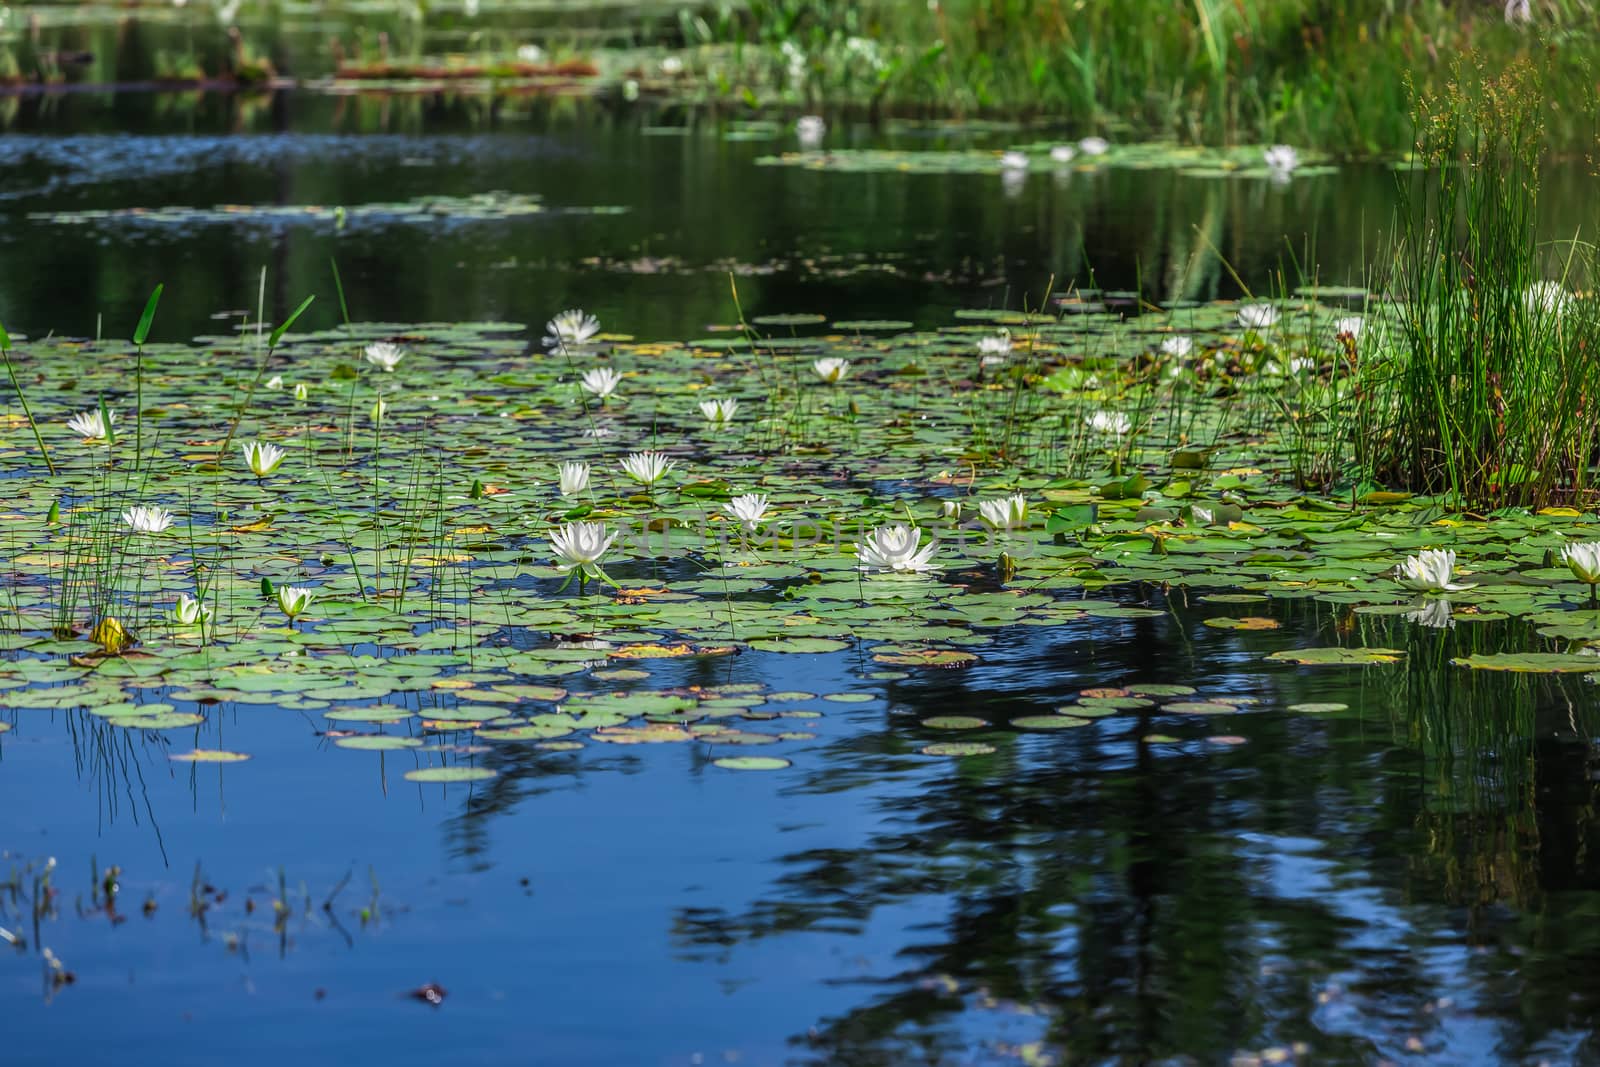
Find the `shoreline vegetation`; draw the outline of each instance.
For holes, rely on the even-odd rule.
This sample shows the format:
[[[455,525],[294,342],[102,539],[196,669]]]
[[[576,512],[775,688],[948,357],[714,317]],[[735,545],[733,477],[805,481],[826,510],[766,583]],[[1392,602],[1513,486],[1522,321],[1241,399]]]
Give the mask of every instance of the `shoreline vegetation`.
[[[0,42],[0,87],[109,85],[349,88],[367,91],[441,90],[578,92],[628,102],[650,98],[760,112],[1015,119],[1131,139],[1215,145],[1288,143],[1345,156],[1401,155],[1413,146],[1412,102],[1443,90],[1463,56],[1491,75],[1519,62],[1540,71],[1545,150],[1579,154],[1593,144],[1596,59],[1600,57],[1600,13],[1578,0],[1192,0],[1102,0],[1074,5],[1026,0],[877,0],[848,5],[822,0],[752,0],[744,4],[626,4],[573,12],[526,0],[396,3],[373,12],[330,3],[308,13],[275,2],[38,6]]]

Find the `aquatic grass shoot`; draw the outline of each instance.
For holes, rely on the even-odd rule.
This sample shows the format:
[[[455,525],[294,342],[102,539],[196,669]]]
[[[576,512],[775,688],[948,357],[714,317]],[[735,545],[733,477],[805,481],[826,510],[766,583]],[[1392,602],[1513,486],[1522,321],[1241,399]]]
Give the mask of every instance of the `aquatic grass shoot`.
[[[1356,441],[1360,461],[1377,483],[1443,495],[1469,508],[1546,505],[1586,499],[1600,435],[1600,377],[1592,371],[1600,342],[1600,301],[1569,291],[1582,278],[1596,278],[1593,248],[1574,239],[1563,248],[1542,248],[1535,237],[1543,132],[1538,108],[1544,83],[1531,65],[1519,62],[1498,76],[1483,79],[1463,62],[1449,91],[1419,99],[1417,162],[1402,183],[1401,235],[1394,256],[1392,287],[1400,305],[1391,345],[1369,347],[1359,364],[1360,428]]]

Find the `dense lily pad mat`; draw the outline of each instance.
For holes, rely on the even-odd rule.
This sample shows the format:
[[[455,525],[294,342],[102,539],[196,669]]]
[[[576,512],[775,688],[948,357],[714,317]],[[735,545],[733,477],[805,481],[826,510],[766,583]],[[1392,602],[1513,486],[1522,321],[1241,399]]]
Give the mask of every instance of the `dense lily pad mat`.
[[[933,150],[853,149],[790,152],[758,158],[757,164],[842,172],[965,173],[991,173],[1036,171],[1065,173],[1110,169],[1174,170],[1197,178],[1241,177],[1261,179],[1322,176],[1338,172],[1320,157],[1306,157],[1292,171],[1272,169],[1265,160],[1266,146],[1209,147],[1153,142],[1108,145],[1100,154],[1088,154],[1070,145],[1060,146],[1046,141],[1019,144],[1007,152],[970,149]]]
[[[1112,294],[1080,293],[1050,315],[974,310],[936,332],[841,331],[802,311],[691,342],[645,342],[591,328],[549,348],[529,344],[517,324],[374,324],[289,337],[274,351],[257,331],[145,347],[62,339],[18,344],[11,356],[26,380],[50,384],[33,399],[52,473],[19,407],[0,429],[0,453],[15,472],[3,520],[11,596],[3,709],[86,709],[127,729],[183,731],[217,704],[273,706],[322,717],[345,750],[417,751],[421,780],[456,780],[456,762],[493,745],[785,745],[805,732],[776,726],[760,685],[652,688],[652,661],[723,659],[750,650],[807,657],[863,646],[878,671],[969,669],[1003,627],[1085,625],[1113,639],[1163,610],[1128,600],[1128,590],[1158,587],[1206,601],[1206,626],[1231,631],[1246,650],[1277,628],[1272,602],[1309,598],[1348,616],[1428,628],[1515,617],[1537,628],[1521,660],[1462,660],[1464,666],[1583,672],[1600,638],[1600,615],[1555,553],[1596,526],[1579,510],[1453,516],[1432,501],[1366,489],[1324,498],[1295,487],[1295,449],[1267,415],[1338,386],[1351,309],[1302,298],[1268,307],[1194,306],[1130,318]],[[1336,647],[1256,646],[1283,665],[1392,668],[1405,655],[1351,625]],[[1189,695],[1182,685],[1090,693],[1061,717],[1011,716],[1015,730],[1059,729]],[[1454,547],[1460,578],[1448,599],[1418,596],[1390,576],[1403,557],[1427,547]],[[551,535],[569,521],[601,524],[599,555],[562,557]],[[990,730],[992,718],[955,709],[922,724],[933,730]],[[167,508],[171,524],[135,529],[139,507]],[[1224,715],[1235,707],[1201,699],[1172,711]],[[281,448],[252,472],[244,446]],[[897,525],[917,552],[884,549]],[[197,746],[195,761],[235,758]]]
[[[40,212],[30,213],[29,220],[69,225],[96,225],[119,224],[186,226],[202,224],[331,225],[341,230],[347,226],[444,223],[496,222],[553,212],[597,214],[621,212],[621,207],[550,207],[538,196],[495,192],[463,197],[427,196],[404,202],[339,205],[295,204],[229,204],[210,207],[172,206]]]

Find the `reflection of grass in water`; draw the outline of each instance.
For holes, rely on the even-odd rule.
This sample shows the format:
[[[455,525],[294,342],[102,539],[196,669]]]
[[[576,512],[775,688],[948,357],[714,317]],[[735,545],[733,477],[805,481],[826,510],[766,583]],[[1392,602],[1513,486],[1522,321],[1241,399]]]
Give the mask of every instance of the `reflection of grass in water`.
[[[1452,657],[1524,649],[1538,643],[1531,626],[1515,623],[1461,623],[1451,632],[1412,626],[1409,638],[1393,635],[1409,651],[1403,668],[1378,673],[1403,741],[1418,752],[1422,761],[1420,785],[1429,799],[1417,812],[1428,850],[1418,874],[1441,881],[1449,899],[1466,903],[1508,900],[1521,906],[1540,893],[1547,861],[1541,840],[1549,829],[1563,835],[1571,812],[1541,803],[1541,796],[1562,791],[1573,769],[1562,766],[1575,753],[1586,752],[1597,723],[1594,686],[1581,677],[1491,672],[1452,665]],[[1585,804],[1578,822],[1587,822]]]
[[[61,923],[74,919],[110,933],[136,910],[147,923],[178,915],[193,923],[203,943],[214,943],[248,961],[251,935],[269,937],[281,959],[294,944],[305,942],[320,931],[332,932],[350,948],[355,948],[355,937],[341,920],[341,914],[359,931],[371,929],[397,913],[383,902],[375,869],[367,870],[371,891],[364,902],[344,904],[342,897],[354,874],[349,871],[325,893],[315,895],[305,882],[291,883],[282,866],[271,883],[241,886],[235,894],[212,883],[197,860],[182,911],[163,906],[161,891],[147,888],[142,901],[128,901],[124,878],[148,883],[147,875],[114,864],[102,866],[97,856],[83,857],[88,875],[86,883],[77,881],[77,865],[59,864],[55,857],[33,860],[11,854],[0,874],[0,944],[18,953],[30,953],[40,957],[45,999],[76,983],[79,976],[48,945]],[[88,969],[101,959],[92,945],[79,943],[75,958]],[[230,896],[246,900],[243,910],[224,907]],[[266,902],[259,908],[254,903],[258,896]],[[162,891],[178,888],[164,883]]]

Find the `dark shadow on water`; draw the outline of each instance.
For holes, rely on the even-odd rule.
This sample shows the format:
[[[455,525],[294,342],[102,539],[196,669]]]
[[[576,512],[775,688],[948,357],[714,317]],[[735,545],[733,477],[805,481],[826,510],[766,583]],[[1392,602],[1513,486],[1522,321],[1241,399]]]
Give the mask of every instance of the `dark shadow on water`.
[[[938,736],[915,718],[963,709],[1001,720],[1081,687],[1150,680],[1188,618],[1176,620],[1145,620],[1087,651],[1082,635],[1005,636],[994,662],[1029,666],[934,673],[892,685],[883,727],[831,745],[796,790],[869,792],[877,826],[858,848],[811,850],[779,857],[782,872],[744,912],[680,909],[673,935],[687,959],[731,959],[750,941],[826,933],[856,936],[908,909],[917,916],[891,966],[858,979],[860,1005],[795,1039],[796,1050],[814,1063],[890,1063],[959,1058],[1009,1010],[1040,1018],[1045,1046],[1076,1060],[1150,1060],[1303,1041],[1334,1060],[1403,1055],[1414,1034],[1425,1049],[1448,1050],[1487,1018],[1512,1059],[1581,1039],[1600,1002],[1577,991],[1508,1009],[1548,971],[1578,973],[1592,961],[1589,919],[1600,902],[1592,859],[1594,790],[1590,736],[1571,727],[1595,721],[1594,686],[1570,679],[1464,671],[1442,656],[1518,646],[1527,636],[1482,623],[1448,637],[1398,621],[1387,634],[1410,653],[1404,666],[1359,670],[1255,672],[1247,679],[1268,708],[1223,720],[1248,741],[1236,748],[1199,741],[1186,716],[1145,712],[1046,735],[985,735],[998,749],[930,772],[913,751]],[[1195,625],[1199,669],[1175,673],[1208,695],[1207,654],[1231,641]],[[1334,622],[1325,608],[1290,606],[1285,628],[1327,638]],[[1351,703],[1348,713],[1293,714],[1279,708],[1314,696]],[[1186,737],[1179,743],[1140,740],[1158,731]]]

